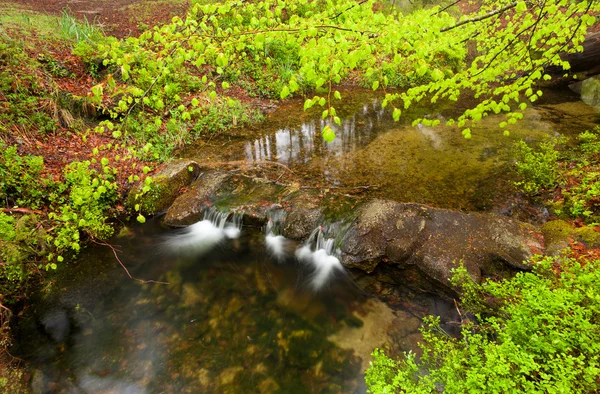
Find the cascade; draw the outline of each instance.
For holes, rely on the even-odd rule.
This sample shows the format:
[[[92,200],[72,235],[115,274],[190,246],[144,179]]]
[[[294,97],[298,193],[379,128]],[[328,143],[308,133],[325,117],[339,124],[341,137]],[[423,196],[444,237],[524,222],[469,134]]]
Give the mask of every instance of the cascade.
[[[212,206],[204,212],[204,219],[178,231],[173,235],[168,236],[165,242],[166,246],[173,252],[181,253],[202,254],[210,250],[218,244],[226,239],[235,239],[239,237],[241,233],[241,216],[219,211]]]
[[[344,269],[338,257],[340,252],[335,243],[335,238],[330,236],[334,231],[335,226],[326,227],[319,225],[311,234],[304,245],[296,250],[296,256],[298,260],[310,266],[314,270],[310,278],[310,286],[316,291],[320,290],[327,283],[331,280],[336,271],[344,272]]]
[[[285,219],[285,211],[281,209],[272,209],[267,214],[267,222],[265,226],[265,242],[266,248],[270,255],[280,262],[285,260],[288,251],[293,244],[291,240],[286,239],[281,233],[281,226]]]

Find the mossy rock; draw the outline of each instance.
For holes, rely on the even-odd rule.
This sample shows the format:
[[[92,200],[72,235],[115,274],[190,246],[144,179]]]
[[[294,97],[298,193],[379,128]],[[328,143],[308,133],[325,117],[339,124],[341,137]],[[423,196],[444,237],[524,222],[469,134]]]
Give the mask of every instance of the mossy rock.
[[[600,232],[595,231],[593,227],[585,226],[583,227],[573,229],[573,233],[576,240],[584,243],[587,247],[592,248],[600,248]]]
[[[141,193],[145,183],[139,183],[130,190],[127,200],[127,207],[132,210],[139,204],[141,214],[146,215],[153,215],[167,210],[181,193],[181,189],[190,185],[198,176],[200,172],[200,166],[195,161],[189,160],[176,160],[171,162],[159,172],[152,176],[152,181],[149,192]]]
[[[569,246],[569,240],[573,235],[573,228],[570,224],[563,220],[554,220],[546,223],[540,228],[546,244],[546,254],[551,255],[555,255]]]

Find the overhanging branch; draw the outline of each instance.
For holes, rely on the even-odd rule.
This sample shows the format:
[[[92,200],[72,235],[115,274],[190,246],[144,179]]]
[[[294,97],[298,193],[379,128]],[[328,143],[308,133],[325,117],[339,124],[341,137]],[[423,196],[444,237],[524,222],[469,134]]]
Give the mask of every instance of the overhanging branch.
[[[445,32],[456,28],[463,25],[470,23],[478,22],[500,14],[512,8],[516,7],[517,2],[513,2],[503,7],[489,12],[489,13],[476,17],[463,20],[459,22],[452,26],[446,27],[441,29],[440,32]]]

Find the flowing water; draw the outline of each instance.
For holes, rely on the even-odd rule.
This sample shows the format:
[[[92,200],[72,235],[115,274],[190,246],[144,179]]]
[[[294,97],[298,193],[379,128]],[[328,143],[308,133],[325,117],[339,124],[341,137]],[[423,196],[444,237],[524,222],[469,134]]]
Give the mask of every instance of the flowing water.
[[[363,374],[374,347],[385,347],[392,356],[408,350],[418,351],[420,317],[430,313],[440,315],[450,331],[457,317],[452,303],[439,297],[375,281],[372,277],[343,269],[338,259],[337,228],[326,223],[315,229],[310,238],[299,245],[280,234],[281,211],[273,211],[264,229],[242,227],[240,218],[209,210],[203,220],[185,229],[172,230],[161,227],[159,218],[126,228],[108,245],[87,248],[66,275],[49,282],[19,321],[13,353],[27,360],[34,370],[31,384],[33,392],[100,393],[342,393],[365,393]],[[598,122],[598,115],[578,101],[556,104],[550,100],[538,107],[506,138],[494,127],[502,118],[489,116],[473,132],[473,139],[465,140],[455,128],[394,123],[376,99],[363,93],[345,92],[346,106],[337,110],[343,117],[342,126],[336,127],[337,139],[328,145],[318,136],[323,123],[318,117],[296,109],[301,103],[284,105],[257,128],[239,130],[236,137],[219,137],[189,148],[181,154],[204,162],[247,161],[255,164],[273,160],[290,169],[302,182],[319,187],[354,188],[366,186],[366,195],[468,210],[493,210],[514,192],[507,184],[511,143],[520,138],[533,142],[560,134],[573,135]],[[454,110],[441,107],[433,111],[415,110],[415,115],[444,119]],[[371,296],[375,291],[385,297],[387,304]],[[129,278],[123,267],[135,278]]]

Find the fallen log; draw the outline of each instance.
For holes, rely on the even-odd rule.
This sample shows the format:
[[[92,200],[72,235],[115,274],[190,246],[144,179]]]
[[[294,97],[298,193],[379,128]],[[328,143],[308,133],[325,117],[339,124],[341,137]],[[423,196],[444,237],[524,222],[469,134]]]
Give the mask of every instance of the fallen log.
[[[562,59],[569,62],[571,66],[571,70],[565,71],[559,66],[551,66],[545,69],[545,72],[554,78],[543,86],[554,87],[564,86],[574,82],[583,80],[591,77],[600,74],[600,31],[587,36],[582,45],[584,49],[582,52],[574,53],[566,53],[560,56]]]

